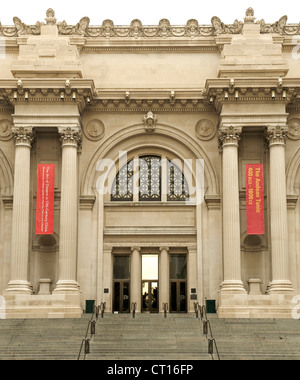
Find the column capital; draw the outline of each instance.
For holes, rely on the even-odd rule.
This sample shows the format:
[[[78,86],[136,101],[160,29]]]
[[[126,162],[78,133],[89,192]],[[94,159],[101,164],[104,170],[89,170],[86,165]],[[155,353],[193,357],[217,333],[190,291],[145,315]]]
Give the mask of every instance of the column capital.
[[[169,247],[165,246],[161,246],[159,249],[161,253],[163,250],[164,250],[168,252],[169,252]]]
[[[131,247],[131,252],[135,251],[139,251],[140,252],[141,251],[141,247],[136,246],[132,246],[134,247]]]
[[[238,142],[239,142],[242,131],[242,127],[240,126],[231,126],[227,127],[221,127],[218,132],[218,135],[220,146],[223,147],[227,145],[231,145],[238,146]]]
[[[268,126],[266,132],[266,140],[268,141],[269,145],[269,146],[276,145],[285,145],[287,137],[288,131],[288,126]]]
[[[30,148],[31,148],[33,142],[35,137],[35,135],[32,127],[14,127],[16,126],[12,127],[12,133],[15,140],[15,145],[18,146],[26,146]]]
[[[73,146],[77,148],[79,148],[81,144],[81,138],[82,134],[80,129],[76,127],[59,127],[58,130],[62,144],[62,147],[67,146]]]

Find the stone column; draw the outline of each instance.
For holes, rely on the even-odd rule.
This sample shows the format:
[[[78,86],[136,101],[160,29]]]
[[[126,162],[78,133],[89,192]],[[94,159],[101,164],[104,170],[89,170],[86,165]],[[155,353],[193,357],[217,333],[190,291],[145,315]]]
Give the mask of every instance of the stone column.
[[[32,128],[18,127],[20,128],[13,128],[13,132],[15,139],[15,159],[14,182],[13,214],[12,219],[12,236],[11,259],[11,280],[9,281],[7,291],[11,292],[20,293],[31,294],[30,284],[28,281],[28,262],[29,240],[29,229],[30,225],[29,221],[30,211],[30,162],[31,146],[33,139],[33,133]]]
[[[169,302],[169,286],[170,282],[169,267],[169,248],[167,247],[161,247],[160,249],[159,266],[159,299],[160,303],[159,307],[159,311],[163,312],[164,311],[163,306],[164,303],[167,303],[169,308],[170,307]]]
[[[274,294],[292,292],[293,290],[289,274],[288,239],[287,199],[286,192],[285,159],[285,146],[286,136],[288,131],[287,127],[281,127],[269,127],[267,130],[267,138],[270,148],[270,218],[271,236],[272,258],[272,281],[270,285],[269,293]]]
[[[59,279],[56,285],[55,293],[75,292],[79,292],[79,285],[76,280],[77,276],[77,244],[78,222],[78,159],[77,155],[78,151],[78,147],[81,141],[79,128],[64,128],[58,130],[61,136],[62,148],[62,162],[61,185],[61,198],[60,221],[60,241],[59,264]]]
[[[131,252],[132,250],[131,259],[131,276],[130,287],[131,289],[130,294],[131,292],[130,297],[131,303],[136,301],[136,311],[137,313],[141,312],[141,308],[142,288],[142,261],[141,256],[140,247],[132,247]]]
[[[221,287],[221,291],[236,293],[245,293],[244,285],[241,280],[241,254],[240,231],[239,189],[238,162],[238,142],[243,128],[229,127],[220,129],[219,136],[223,149],[222,171],[223,187],[223,198],[222,202],[223,208],[223,255],[224,279]]]

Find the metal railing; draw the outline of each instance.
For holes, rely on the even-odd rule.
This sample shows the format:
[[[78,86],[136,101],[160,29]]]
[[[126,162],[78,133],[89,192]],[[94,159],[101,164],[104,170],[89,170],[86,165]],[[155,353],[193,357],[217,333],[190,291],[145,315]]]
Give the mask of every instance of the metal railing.
[[[164,318],[167,318],[168,307],[168,303],[163,303]]]
[[[80,360],[82,354],[83,348],[84,350],[84,355],[83,360],[87,359],[86,358],[86,355],[90,353],[90,342],[92,338],[96,333],[96,323],[99,317],[99,314],[101,314],[101,318],[105,317],[104,316],[105,308],[106,304],[105,302],[101,302],[101,304],[96,306],[97,305],[94,306],[92,315],[88,323],[87,329],[86,331],[85,338],[82,340],[77,360]]]
[[[132,302],[131,307],[132,313],[132,317],[135,318],[136,312],[137,302]]]
[[[216,360],[214,358],[214,348],[216,353],[218,360],[221,360],[220,357],[216,341],[213,335],[212,331],[211,324],[207,317],[206,307],[207,306],[203,305],[202,306],[197,302],[194,303],[196,318],[200,319],[203,325],[203,334],[206,338],[208,342],[208,354],[210,354],[212,358],[212,360]]]

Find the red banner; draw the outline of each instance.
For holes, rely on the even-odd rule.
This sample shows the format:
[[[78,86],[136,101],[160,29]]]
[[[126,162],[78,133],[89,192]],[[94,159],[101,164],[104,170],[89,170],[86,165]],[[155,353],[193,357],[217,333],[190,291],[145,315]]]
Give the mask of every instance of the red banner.
[[[37,189],[36,212],[36,235],[53,235],[54,215],[54,190],[55,168],[55,164],[42,164],[38,165],[37,174]]]
[[[265,233],[264,208],[264,197],[263,174],[263,164],[246,164],[246,198],[247,220],[247,235],[259,235]]]

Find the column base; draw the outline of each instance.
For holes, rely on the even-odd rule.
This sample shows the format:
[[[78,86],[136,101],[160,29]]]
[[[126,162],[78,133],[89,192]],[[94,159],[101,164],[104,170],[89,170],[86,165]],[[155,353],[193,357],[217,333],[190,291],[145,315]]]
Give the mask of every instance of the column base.
[[[5,297],[5,303],[3,312],[5,319],[31,319],[36,318],[40,319],[65,318],[81,318],[83,312],[80,303],[80,293],[74,294],[71,293],[67,294],[37,295],[19,294],[12,293],[6,293]]]
[[[229,294],[247,294],[246,290],[245,290],[243,282],[238,280],[225,280],[221,285],[221,287],[220,292],[223,293],[223,292]]]
[[[80,287],[78,282],[71,280],[59,280],[56,285],[56,287],[54,291],[53,290],[53,294],[63,294],[68,293],[66,294],[75,293],[79,293],[80,291]]]
[[[289,294],[293,294],[294,292],[294,288],[293,290],[292,283],[288,280],[275,280],[270,283],[268,291],[268,294],[284,294],[288,293]]]
[[[218,301],[218,309],[217,311],[219,318],[237,318],[270,319],[274,318],[279,319],[279,318],[286,319],[294,319],[293,310],[296,306],[293,302],[293,295],[287,294],[258,295],[236,294],[230,294],[220,293]]]
[[[4,293],[7,294],[13,294],[11,293],[18,294],[26,294],[31,295],[32,293],[32,289],[31,285],[28,281],[18,280],[13,280],[8,283],[8,286]]]

